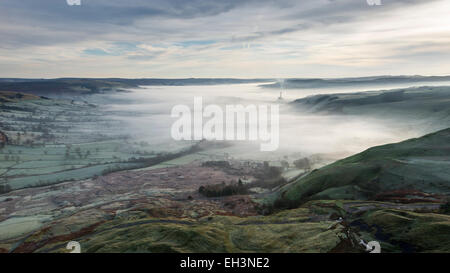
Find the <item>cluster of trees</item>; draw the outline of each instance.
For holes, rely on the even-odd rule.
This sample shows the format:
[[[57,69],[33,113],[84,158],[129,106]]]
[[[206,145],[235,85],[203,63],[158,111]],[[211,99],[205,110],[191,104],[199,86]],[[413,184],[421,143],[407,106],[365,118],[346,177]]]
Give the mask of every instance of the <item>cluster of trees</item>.
[[[264,164],[262,170],[258,172],[255,176],[256,178],[261,179],[273,179],[278,178],[280,177],[282,172],[282,168],[273,166],[269,166],[268,162],[264,162]]]
[[[201,166],[206,167],[214,167],[227,168],[231,168],[231,166],[229,162],[227,161],[207,161],[201,164],[203,165]]]
[[[310,170],[311,168],[311,163],[308,158],[301,158],[303,159],[299,159],[293,162],[296,168],[301,169]]]
[[[6,184],[0,184],[0,194],[4,194],[10,192],[11,190],[11,189],[10,185]]]
[[[8,143],[15,145],[23,145],[31,147],[35,146],[35,142],[41,140],[44,142],[53,142],[56,140],[56,136],[50,133],[48,129],[37,130],[36,128],[30,128],[26,127],[22,128],[13,128],[7,125],[4,129],[10,131],[18,131],[14,134],[11,134],[11,136],[8,140]],[[27,132],[27,130],[33,132],[41,132],[41,134],[38,134]]]
[[[247,194],[248,192],[247,187],[243,184],[241,180],[238,181],[240,182],[235,183],[225,184],[224,182],[220,184],[201,186],[199,189],[199,193],[207,197],[215,197],[228,196],[242,194]]]
[[[80,159],[84,158],[85,159],[91,155],[91,154],[90,150],[87,150],[84,152],[83,153],[80,147],[76,147],[74,150],[74,152]],[[75,157],[76,156],[71,156],[71,152],[72,146],[71,144],[66,144],[65,158],[68,159],[74,159]],[[96,150],[98,154],[98,150],[96,148]]]
[[[9,155],[5,154],[7,155],[4,155],[4,160],[7,161],[14,161],[18,163],[22,160],[21,159],[19,156]]]
[[[440,212],[446,214],[450,214],[450,199],[448,199],[446,203],[442,204],[440,208]]]

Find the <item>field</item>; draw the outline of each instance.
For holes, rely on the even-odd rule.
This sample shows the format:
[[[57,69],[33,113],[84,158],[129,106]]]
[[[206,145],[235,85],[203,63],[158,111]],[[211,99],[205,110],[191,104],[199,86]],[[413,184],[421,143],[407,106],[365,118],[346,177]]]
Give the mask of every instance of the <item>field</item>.
[[[19,94],[11,92],[3,92],[10,99],[0,105],[0,114],[1,130],[9,136],[9,145],[0,150],[0,184],[6,187],[2,190],[14,190],[27,187],[47,185],[72,180],[79,180],[101,175],[113,171],[143,167],[146,166],[143,160],[154,158],[159,155],[145,142],[130,141],[120,130],[120,122],[107,118],[95,105],[79,102],[41,98],[34,96],[22,96],[18,99],[10,94]]]

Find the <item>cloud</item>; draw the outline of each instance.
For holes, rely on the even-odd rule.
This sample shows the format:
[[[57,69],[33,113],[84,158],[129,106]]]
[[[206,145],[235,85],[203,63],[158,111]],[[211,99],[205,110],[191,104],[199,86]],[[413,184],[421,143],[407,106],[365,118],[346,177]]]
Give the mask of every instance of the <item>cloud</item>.
[[[266,77],[275,71],[283,71],[280,76],[299,76],[306,71],[311,74],[327,76],[331,73],[361,73],[361,67],[366,67],[369,72],[386,70],[385,62],[391,65],[409,63],[424,64],[427,52],[435,57],[448,52],[442,39],[450,35],[450,24],[446,24],[450,6],[443,0],[422,1],[418,0],[382,0],[383,6],[368,6],[365,0],[232,0],[228,1],[216,0],[132,0],[128,1],[112,0],[83,0],[81,6],[68,6],[65,0],[2,0],[0,7],[0,71],[12,76],[21,76],[22,71],[32,72],[31,67],[41,67],[31,74],[38,76],[43,69],[55,76],[100,76],[100,72],[86,69],[89,65],[111,76],[155,76],[162,77],[205,76]],[[417,53],[400,52],[429,47],[434,42],[442,45]],[[70,67],[57,70],[52,67],[69,63]],[[395,67],[400,75],[408,70],[403,67]],[[444,62],[441,69],[447,69],[450,65]]]

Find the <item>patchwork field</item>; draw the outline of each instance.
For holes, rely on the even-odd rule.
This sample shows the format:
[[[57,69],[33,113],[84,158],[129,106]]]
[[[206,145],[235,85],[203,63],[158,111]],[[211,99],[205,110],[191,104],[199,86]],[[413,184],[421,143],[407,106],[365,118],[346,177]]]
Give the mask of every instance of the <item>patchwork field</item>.
[[[143,167],[148,165],[147,159],[154,159],[163,155],[147,143],[140,141],[130,141],[127,136],[120,131],[120,122],[106,117],[98,107],[87,103],[63,100],[56,100],[10,92],[0,92],[5,99],[0,106],[0,128],[8,137],[9,144],[0,151],[0,183],[4,192],[28,187],[47,185],[72,180],[79,180],[101,175],[113,171]]]

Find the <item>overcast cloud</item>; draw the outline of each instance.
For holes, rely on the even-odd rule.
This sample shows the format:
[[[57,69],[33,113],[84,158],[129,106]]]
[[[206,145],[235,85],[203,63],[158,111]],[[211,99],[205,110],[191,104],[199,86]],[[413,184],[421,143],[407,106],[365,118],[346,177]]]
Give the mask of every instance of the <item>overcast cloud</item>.
[[[364,0],[148,0],[82,0],[82,6],[68,6],[65,0],[0,0],[0,77],[162,77],[166,78],[191,77],[327,77],[402,74],[441,75],[450,73],[450,0],[382,0],[383,6],[370,6]]]

